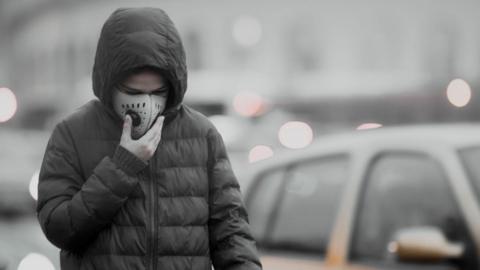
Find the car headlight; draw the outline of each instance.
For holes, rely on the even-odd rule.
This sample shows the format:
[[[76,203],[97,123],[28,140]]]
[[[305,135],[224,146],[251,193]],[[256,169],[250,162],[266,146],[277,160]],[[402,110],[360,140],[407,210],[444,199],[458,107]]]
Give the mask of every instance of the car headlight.
[[[24,257],[19,264],[17,270],[55,270],[55,268],[52,262],[51,262],[49,258],[44,255],[37,253],[30,253]]]

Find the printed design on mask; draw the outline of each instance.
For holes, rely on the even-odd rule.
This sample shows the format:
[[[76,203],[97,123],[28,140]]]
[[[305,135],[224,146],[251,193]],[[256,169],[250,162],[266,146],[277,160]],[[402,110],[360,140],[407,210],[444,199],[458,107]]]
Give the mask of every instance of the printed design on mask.
[[[127,113],[132,117],[132,138],[137,139],[144,135],[153,124],[157,116],[163,111],[164,97],[150,93],[128,94],[116,89],[114,92],[113,101],[114,111],[123,119]]]

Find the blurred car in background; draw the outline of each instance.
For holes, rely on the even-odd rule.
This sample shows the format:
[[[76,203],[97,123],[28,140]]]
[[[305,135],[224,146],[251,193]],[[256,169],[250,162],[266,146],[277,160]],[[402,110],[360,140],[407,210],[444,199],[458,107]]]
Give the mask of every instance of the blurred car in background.
[[[49,132],[33,130],[16,130],[2,129],[0,133],[0,147],[1,151],[0,160],[0,270],[49,270],[60,269],[59,258],[59,250],[50,243],[44,235],[37,220],[35,212],[38,177],[38,172],[49,135]]]
[[[479,269],[480,231],[480,126],[472,124],[446,124],[440,125],[382,128],[320,138],[317,142],[302,150],[289,151],[254,164],[242,180],[251,228],[262,256],[262,261],[265,270],[354,269]]]

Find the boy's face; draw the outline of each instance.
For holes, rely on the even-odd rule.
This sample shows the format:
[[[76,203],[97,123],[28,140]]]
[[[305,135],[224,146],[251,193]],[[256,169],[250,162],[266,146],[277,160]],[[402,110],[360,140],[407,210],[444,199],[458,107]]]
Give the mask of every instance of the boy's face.
[[[142,136],[151,127],[158,115],[162,114],[166,108],[169,91],[171,91],[169,81],[161,73],[148,69],[143,69],[130,74],[128,77],[116,86],[112,94],[112,104],[116,113],[123,119],[127,113],[131,116],[133,125],[132,134],[132,138],[136,139]]]
[[[167,81],[161,74],[152,70],[143,70],[143,71],[133,74],[127,77],[123,83],[123,85],[127,88],[123,89],[125,93],[130,94],[140,94],[144,93],[157,95],[160,99],[162,109],[165,108],[166,103],[169,89]]]

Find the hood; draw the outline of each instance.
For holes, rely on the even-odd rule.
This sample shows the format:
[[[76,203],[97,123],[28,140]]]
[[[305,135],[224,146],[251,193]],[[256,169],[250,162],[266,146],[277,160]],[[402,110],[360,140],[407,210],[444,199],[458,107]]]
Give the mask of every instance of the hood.
[[[92,76],[92,83],[95,96],[109,109],[113,112],[112,99],[112,89],[114,85],[125,78],[129,71],[139,67],[148,66],[159,69],[168,80],[172,87],[164,114],[177,110],[181,105],[187,86],[187,72],[184,48],[178,32],[169,16],[162,9],[145,7],[146,8],[120,8],[114,11],[105,22],[101,31],[96,52]]]

